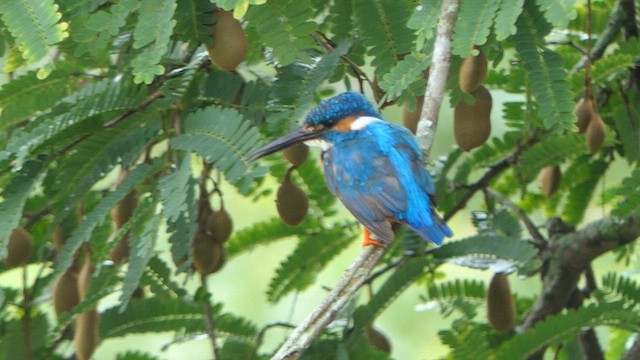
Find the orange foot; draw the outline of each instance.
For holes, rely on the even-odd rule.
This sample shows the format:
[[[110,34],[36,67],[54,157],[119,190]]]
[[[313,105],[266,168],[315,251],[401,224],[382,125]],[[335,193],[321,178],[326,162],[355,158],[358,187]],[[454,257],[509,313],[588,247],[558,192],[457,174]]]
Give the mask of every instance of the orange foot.
[[[369,245],[374,246],[378,246],[383,247],[384,245],[379,241],[372,238],[372,234],[374,237],[375,235],[370,232],[365,226],[364,229],[364,235],[362,245],[362,247],[369,246]]]

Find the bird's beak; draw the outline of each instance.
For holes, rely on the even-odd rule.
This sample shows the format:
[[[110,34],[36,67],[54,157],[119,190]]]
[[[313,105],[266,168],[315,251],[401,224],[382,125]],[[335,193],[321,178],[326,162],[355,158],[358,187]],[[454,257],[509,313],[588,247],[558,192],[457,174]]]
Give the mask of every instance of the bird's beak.
[[[269,143],[263,147],[254,151],[247,155],[248,161],[253,161],[286,148],[297,143],[317,138],[328,132],[330,128],[319,127],[311,128],[303,126]]]

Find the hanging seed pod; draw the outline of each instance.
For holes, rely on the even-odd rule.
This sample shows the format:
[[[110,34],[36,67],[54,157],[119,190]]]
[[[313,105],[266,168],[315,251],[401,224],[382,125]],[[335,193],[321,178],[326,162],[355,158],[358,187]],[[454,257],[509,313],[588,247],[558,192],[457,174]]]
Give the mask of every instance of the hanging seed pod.
[[[3,261],[10,267],[15,267],[25,264],[33,249],[33,242],[30,234],[26,229],[19,227],[14,229],[9,238],[7,250],[7,256]]]
[[[52,234],[53,243],[53,247],[56,253],[60,253],[59,252],[61,248],[64,244],[66,239],[63,232],[62,227],[58,226],[54,230]]]
[[[600,115],[596,112],[592,117],[587,128],[586,133],[587,147],[590,153],[593,154],[597,153],[601,148],[603,144],[605,139],[606,133],[605,125]]]
[[[229,238],[233,230],[233,223],[232,219],[229,214],[223,206],[221,206],[220,210],[211,213],[207,216],[206,223],[207,230],[209,231],[212,236],[214,241],[220,243],[226,242]]]
[[[278,212],[282,220],[287,224],[293,226],[300,224],[306,215],[308,210],[308,199],[304,191],[291,182],[290,175],[290,171],[288,171],[285,176],[282,183],[277,192],[277,200],[276,200]]]
[[[216,243],[210,235],[204,232],[198,231],[195,236],[192,245],[192,249],[193,263],[196,270],[202,274],[209,274],[218,270],[222,266],[220,265],[222,254],[222,247],[220,243]]]
[[[115,264],[119,264],[128,258],[130,253],[129,238],[129,233],[125,234],[125,235],[111,251],[109,254],[109,259]]]
[[[84,300],[89,284],[95,268],[90,258],[89,253],[87,253],[82,267],[78,276],[78,292],[80,300]]]
[[[391,345],[390,341],[386,335],[381,330],[376,328],[371,325],[365,327],[364,332],[367,339],[372,346],[376,349],[387,354],[391,354]]]
[[[420,119],[422,109],[424,102],[424,96],[418,96],[417,99],[416,107],[413,112],[409,110],[406,103],[403,107],[402,117],[403,121],[403,125],[413,133],[415,134],[417,130],[417,126]]]
[[[55,312],[58,317],[65,312],[71,312],[74,307],[79,304],[78,276],[77,271],[74,267],[71,267],[57,278],[53,288],[52,295],[54,308]]]
[[[137,194],[135,190],[131,190],[111,211],[111,217],[115,225],[116,229],[119,229],[127,223],[132,217],[137,206]],[[129,239],[129,233],[127,232],[116,246],[112,250],[109,255],[110,260],[116,264],[119,264],[129,257],[130,252]]]
[[[487,315],[488,321],[492,328],[497,331],[503,333],[510,331],[514,327],[516,317],[514,300],[512,296],[508,279],[504,273],[496,273],[491,280],[487,293]]]
[[[559,185],[561,178],[561,171],[558,165],[543,168],[538,177],[539,182],[543,192],[547,197],[551,196],[557,189]]]
[[[300,166],[308,157],[309,152],[309,148],[306,144],[302,143],[297,143],[283,150],[283,154],[286,159],[290,163],[295,166]]]
[[[213,45],[207,46],[207,50],[212,61],[215,64],[221,69],[227,71],[235,70],[240,63],[245,59],[248,49],[248,42],[245,34],[239,21],[233,17],[232,12],[219,10],[213,12],[216,18],[216,22],[211,26],[213,41]]]
[[[77,360],[90,360],[98,345],[99,341],[99,315],[96,310],[91,310],[79,314],[75,322],[74,345]]]
[[[477,90],[472,93],[475,100],[474,104],[470,105],[463,101],[460,101],[454,110],[454,133],[456,142],[460,148],[465,151],[469,151],[484,144],[489,137],[491,130],[490,116],[492,105],[492,101],[491,94],[484,86],[480,86]]]
[[[594,107],[593,102],[590,98],[582,98],[576,105],[574,109],[574,113],[577,118],[575,125],[579,128],[579,133],[583,133],[587,131],[588,126],[592,117],[596,115],[596,112]]]
[[[473,92],[479,88],[486,78],[488,69],[488,61],[481,47],[475,46],[473,47],[479,51],[477,56],[470,55],[464,60],[459,69],[459,85],[462,91],[469,93]]]

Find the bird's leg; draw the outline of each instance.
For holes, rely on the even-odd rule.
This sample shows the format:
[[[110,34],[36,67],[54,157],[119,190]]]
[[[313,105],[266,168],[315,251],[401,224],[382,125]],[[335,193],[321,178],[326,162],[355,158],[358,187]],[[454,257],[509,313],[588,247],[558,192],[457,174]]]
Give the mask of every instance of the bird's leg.
[[[362,244],[362,248],[363,247],[371,245],[374,246],[384,247],[384,245],[379,241],[374,238],[376,238],[375,234],[371,233],[368,228],[364,227],[364,235]]]

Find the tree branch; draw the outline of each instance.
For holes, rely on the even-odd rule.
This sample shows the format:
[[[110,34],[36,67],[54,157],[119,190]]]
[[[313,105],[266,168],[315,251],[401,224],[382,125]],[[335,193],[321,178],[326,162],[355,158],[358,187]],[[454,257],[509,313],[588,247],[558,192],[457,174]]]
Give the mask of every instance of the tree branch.
[[[451,39],[455,22],[459,8],[459,0],[443,0],[438,24],[436,32],[436,39],[433,52],[433,62],[429,72],[425,96],[416,132],[417,137],[425,159],[429,154],[432,146],[438,123],[438,117],[445,91],[450,64],[451,52]]]
[[[533,326],[539,321],[544,319],[549,315],[557,313],[567,306],[571,295],[576,286],[581,275],[595,258],[611,250],[634,241],[640,234],[640,210],[625,219],[619,219],[605,218],[592,222],[581,230],[551,238],[545,260],[546,268],[544,272],[542,290],[540,295],[518,330],[521,332]]]

